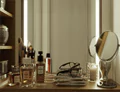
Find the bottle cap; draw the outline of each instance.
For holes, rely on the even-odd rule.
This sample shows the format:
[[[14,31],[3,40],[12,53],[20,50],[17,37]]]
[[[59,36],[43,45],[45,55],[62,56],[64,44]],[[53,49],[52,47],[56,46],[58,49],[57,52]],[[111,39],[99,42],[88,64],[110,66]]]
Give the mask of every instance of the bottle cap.
[[[46,57],[50,57],[50,53],[48,53],[47,52]]]
[[[42,57],[43,52],[42,51],[38,51],[38,55],[39,53],[38,58],[38,62],[43,62],[43,55]]]

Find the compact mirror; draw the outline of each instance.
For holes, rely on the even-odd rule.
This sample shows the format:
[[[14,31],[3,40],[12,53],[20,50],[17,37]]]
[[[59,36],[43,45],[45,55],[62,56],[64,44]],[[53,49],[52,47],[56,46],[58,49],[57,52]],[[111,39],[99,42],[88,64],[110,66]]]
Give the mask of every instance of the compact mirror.
[[[103,33],[102,33],[100,37],[99,37],[97,42],[96,45],[96,53],[97,53],[99,58],[101,59],[99,60],[106,61],[110,61],[110,60],[114,58],[112,57],[115,57],[119,47],[118,40],[118,39],[115,33],[113,32],[107,31]]]
[[[96,54],[96,50],[95,46],[96,42],[96,37],[93,37],[91,41],[88,49],[90,56],[94,58]]]

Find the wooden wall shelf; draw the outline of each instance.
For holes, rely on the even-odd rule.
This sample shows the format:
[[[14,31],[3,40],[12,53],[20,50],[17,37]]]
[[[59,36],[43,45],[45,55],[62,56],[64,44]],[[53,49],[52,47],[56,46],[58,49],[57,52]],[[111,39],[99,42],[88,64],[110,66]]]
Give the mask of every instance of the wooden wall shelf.
[[[4,8],[3,10],[0,6],[0,24],[2,24],[8,27],[9,31],[9,38],[6,45],[4,46],[0,45],[0,61],[6,60],[10,61],[8,63],[8,71],[12,70],[11,69],[11,65],[15,65],[16,49],[13,48],[18,44],[15,43],[16,35],[17,34],[16,31],[16,16],[15,18],[16,14],[16,2],[19,0],[6,0],[5,10]],[[20,12],[19,10],[18,12]]]
[[[12,46],[0,46],[0,50],[5,49],[12,49]]]
[[[5,10],[0,8],[0,16],[5,17],[12,17],[12,14]]]

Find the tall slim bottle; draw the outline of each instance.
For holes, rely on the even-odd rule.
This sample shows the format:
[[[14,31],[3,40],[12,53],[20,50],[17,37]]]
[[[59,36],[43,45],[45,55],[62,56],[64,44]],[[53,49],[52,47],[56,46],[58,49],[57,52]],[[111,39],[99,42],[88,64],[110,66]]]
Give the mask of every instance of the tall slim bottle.
[[[38,60],[36,64],[36,84],[40,85],[38,84],[43,83],[44,83],[45,73],[45,63],[43,61],[43,55],[42,57],[43,52],[41,51],[38,52],[39,56],[38,54]]]
[[[51,73],[51,62],[50,53],[47,53],[46,56],[46,71],[47,73]]]

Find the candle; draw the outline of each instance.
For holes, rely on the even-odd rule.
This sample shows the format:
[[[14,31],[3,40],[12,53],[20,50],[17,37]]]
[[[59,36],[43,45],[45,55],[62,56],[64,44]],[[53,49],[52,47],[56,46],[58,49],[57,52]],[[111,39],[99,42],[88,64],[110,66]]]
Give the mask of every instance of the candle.
[[[90,67],[90,79],[91,81],[95,81],[96,79],[97,71],[97,67],[98,66],[94,65]]]

